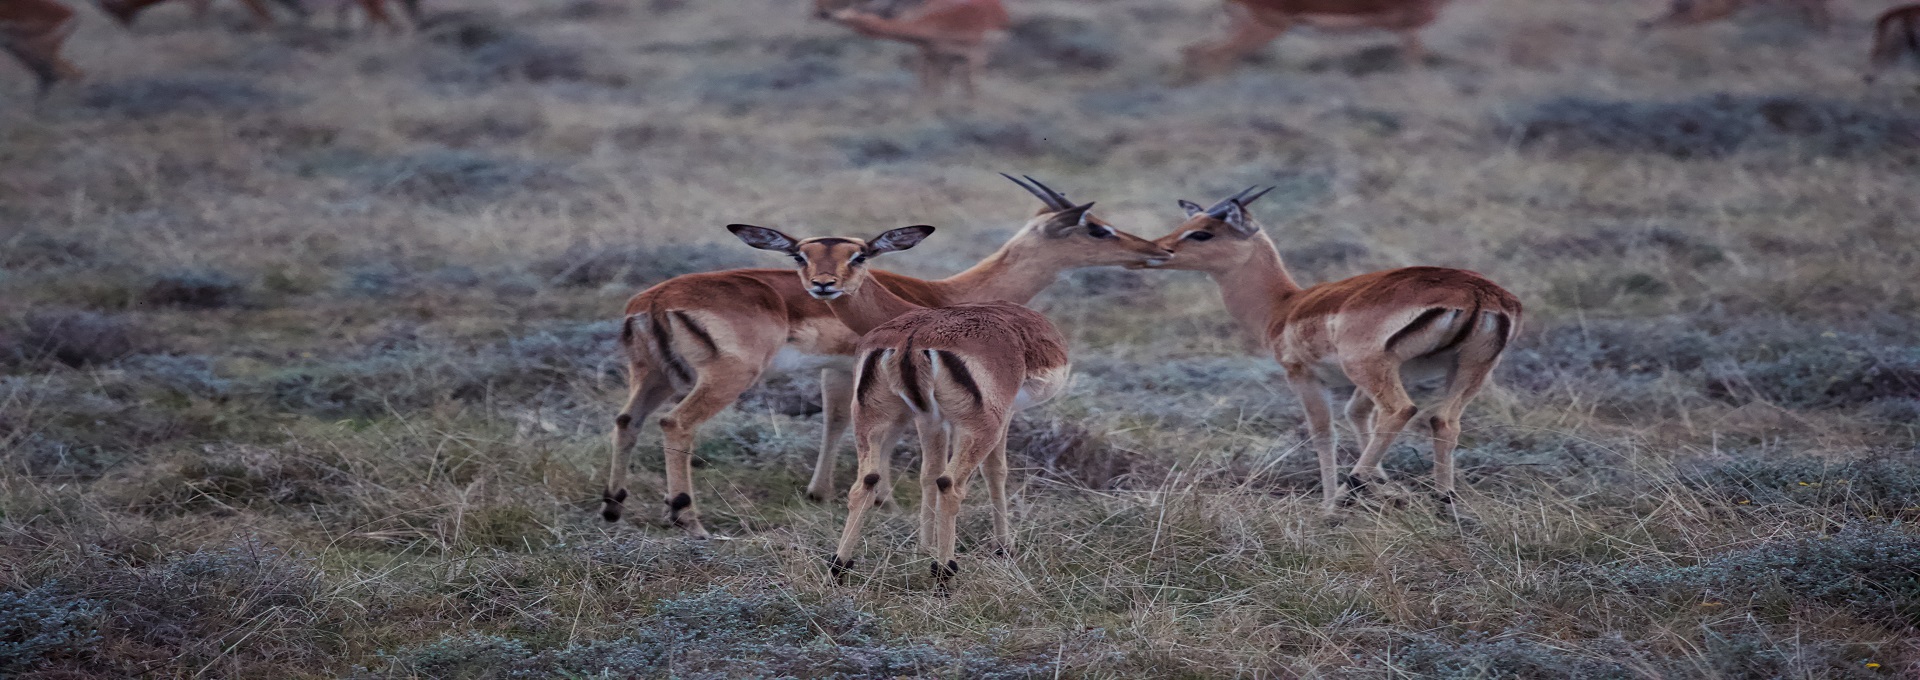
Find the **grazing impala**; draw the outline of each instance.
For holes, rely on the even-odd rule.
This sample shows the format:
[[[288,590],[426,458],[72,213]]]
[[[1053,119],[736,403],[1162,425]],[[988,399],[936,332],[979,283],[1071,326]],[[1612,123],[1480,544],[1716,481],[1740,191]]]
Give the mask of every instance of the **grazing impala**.
[[[1230,313],[1277,358],[1304,407],[1318,451],[1325,510],[1332,511],[1348,492],[1365,492],[1368,485],[1386,479],[1380,465],[1384,453],[1417,412],[1404,383],[1444,375],[1444,395],[1428,421],[1433,430],[1435,495],[1450,506],[1454,497],[1452,454],[1459,437],[1459,420],[1466,404],[1481,388],[1521,323],[1521,303],[1509,292],[1475,272],[1435,267],[1410,267],[1371,273],[1302,289],[1287,272],[1275,246],[1245,209],[1266,192],[1249,189],[1206,208],[1181,200],[1189,218],[1156,243],[1176,253],[1163,267],[1204,271],[1218,283]],[[1331,423],[1330,388],[1355,386],[1345,412],[1363,451],[1351,474],[1342,479],[1337,473],[1337,441]]]
[[[1641,23],[1640,27],[1642,31],[1657,28],[1695,25],[1724,19],[1751,5],[1759,4],[1764,0],[1673,0],[1667,14]],[[1821,30],[1825,30],[1831,22],[1831,15],[1827,5],[1828,0],[1774,0],[1798,5],[1811,23]]]
[[[610,466],[602,513],[609,522],[619,520],[624,510],[627,455],[635,442],[639,424],[671,397],[683,397],[661,421],[666,462],[666,521],[705,537],[695,506],[690,465],[697,427],[737,400],[781,354],[836,358],[821,372],[824,425],[819,458],[807,495],[819,501],[832,496],[836,448],[847,426],[854,391],[850,365],[859,334],[847,328],[822,301],[812,298],[789,270],[747,269],[680,276],[637,294],[627,305],[620,339],[630,367],[630,399],[615,419]],[[1077,209],[1062,195],[1031,179],[1014,181],[1042,201],[1042,210],[996,252],[967,270],[946,279],[922,280],[879,270],[869,274],[879,285],[918,305],[932,307],[995,300],[1024,304],[1069,269],[1098,266],[1143,265],[1167,258],[1168,252],[1082,211],[1085,219],[1057,219]]]
[[[1190,46],[1184,52],[1186,70],[1190,76],[1201,77],[1218,73],[1263,47],[1295,26],[1302,25],[1332,30],[1375,29],[1397,32],[1403,41],[1403,57],[1409,66],[1418,66],[1425,60],[1426,52],[1418,32],[1434,21],[1448,0],[1228,0],[1226,4],[1232,27],[1231,33],[1222,40]]]
[[[820,0],[816,5],[819,16],[842,24],[865,36],[908,43],[921,49],[916,69],[924,95],[935,97],[942,95],[947,78],[957,72],[963,92],[970,98],[975,94],[975,79],[993,45],[998,42],[1011,22],[1000,0],[929,0],[923,4],[902,11],[895,17],[857,7],[837,7],[828,0]]]
[[[0,3],[0,46],[12,55],[36,77],[39,92],[42,96],[61,80],[75,79],[83,75],[79,69],[60,56],[61,48],[76,26],[75,12],[67,6],[53,0],[6,0]]]
[[[1892,9],[1882,14],[1876,21],[1868,71],[1864,79],[1870,83],[1875,81],[1879,73],[1903,59],[1920,60],[1920,4],[1911,4]]]
[[[729,225],[729,229],[752,247],[786,253],[798,260],[800,279],[811,296],[824,300],[842,322],[863,336],[859,342],[853,411],[859,475],[849,492],[849,515],[831,566],[837,581],[851,565],[864,515],[884,493],[893,443],[907,422],[914,423],[922,441],[921,540],[934,556],[931,572],[944,591],[958,568],[954,557],[957,515],[975,469],[984,469],[990,495],[995,552],[1009,554],[1013,546],[1006,493],[1006,438],[1012,412],[1051,399],[1064,390],[1070,370],[1065,340],[1043,315],[1009,302],[986,302],[927,309],[872,283],[866,263],[881,254],[911,248],[934,231],[930,226],[912,226],[888,231],[869,241],[832,237],[797,240],[776,230],[748,225]],[[1090,203],[1047,218],[1085,225]]]

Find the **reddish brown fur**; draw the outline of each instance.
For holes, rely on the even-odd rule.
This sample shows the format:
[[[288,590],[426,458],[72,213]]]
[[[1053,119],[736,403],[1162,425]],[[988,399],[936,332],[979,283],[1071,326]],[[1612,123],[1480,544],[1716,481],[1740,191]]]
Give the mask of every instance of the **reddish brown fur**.
[[[628,301],[623,335],[629,360],[629,399],[616,420],[603,515],[611,519],[621,517],[627,454],[647,416],[677,395],[681,400],[661,422],[666,441],[668,498],[692,492],[690,458],[697,426],[731,404],[756,381],[784,346],[812,356],[854,356],[858,334],[837,318],[826,302],[812,298],[792,270],[752,269],[683,276],[658,284]],[[866,275],[913,305],[930,307],[991,300],[1026,302],[1053,281],[1061,271],[1077,267],[1139,264],[1168,254],[1144,239],[1117,231],[1102,239],[1089,230],[1111,230],[1111,225],[1089,214],[1046,207],[1000,250],[965,272],[940,280],[926,280],[870,269]],[[849,369],[827,368],[821,372],[825,424],[818,461],[807,494],[822,501],[833,494],[837,444],[850,424],[854,384]],[[678,339],[688,332],[668,312],[680,312],[712,329],[720,351],[709,353],[692,341]],[[695,505],[679,513],[680,523],[697,536],[703,534]],[[662,364],[665,351],[679,351],[691,380],[681,380],[672,364]]]
[[[866,260],[881,254],[912,247],[934,230],[921,225],[888,231],[870,242],[843,238],[797,240],[768,228],[734,225],[735,234],[755,247],[786,252],[800,260],[799,279],[816,295],[827,297],[833,313],[850,328],[870,330],[859,340],[862,370],[855,378],[854,424],[861,481],[848,490],[849,516],[832,564],[850,566],[866,510],[884,501],[893,441],[911,420],[922,441],[921,540],[933,550],[935,577],[944,589],[957,569],[954,554],[957,516],[975,469],[984,470],[991,498],[995,545],[1003,555],[1013,546],[1006,493],[1006,433],[1013,411],[1050,399],[1064,389],[1069,367],[1065,340],[1044,316],[1013,303],[995,301],[930,308],[915,305],[880,285],[871,285]]]
[[[1227,0],[1227,9],[1233,28],[1229,35],[1218,41],[1193,45],[1185,49],[1185,65],[1189,75],[1196,77],[1214,74],[1247,57],[1297,25],[1321,26],[1341,29],[1367,28],[1397,32],[1402,38],[1405,59],[1410,66],[1417,66],[1425,60],[1426,51],[1417,33],[1435,20],[1448,0]]]
[[[907,10],[896,18],[855,8],[831,9],[825,0],[816,5],[821,16],[842,24],[867,37],[904,42],[920,48],[919,62],[916,68],[924,94],[937,97],[942,93],[944,81],[957,71],[963,92],[970,97],[975,93],[975,77],[984,64],[992,45],[1010,25],[1010,19],[1000,0],[932,0]]]
[[[1910,4],[1889,10],[1881,15],[1875,22],[1874,38],[1870,52],[1869,68],[1865,78],[1869,82],[1873,82],[1880,72],[1898,63],[1901,59],[1920,60],[1920,4]]]
[[[60,81],[80,78],[83,72],[61,56],[61,48],[76,26],[77,21],[73,9],[53,0],[8,0],[0,3],[0,46],[12,55],[36,77],[39,91],[43,94]]]
[[[1412,267],[1376,272],[1302,289],[1286,271],[1275,245],[1245,212],[1244,205],[1237,196],[1206,210],[1186,203],[1190,218],[1157,243],[1177,253],[1166,268],[1203,270],[1216,278],[1232,315],[1278,360],[1303,404],[1319,454],[1326,509],[1333,510],[1347,492],[1384,477],[1379,460],[1417,410],[1406,391],[1402,375],[1441,371],[1445,376],[1444,395],[1429,421],[1434,429],[1435,491],[1450,502],[1454,491],[1451,454],[1458,441],[1460,412],[1482,386],[1521,323],[1523,307],[1514,295],[1477,273],[1437,267]],[[1344,484],[1339,473],[1328,390],[1349,383],[1356,389],[1346,412],[1364,450]]]

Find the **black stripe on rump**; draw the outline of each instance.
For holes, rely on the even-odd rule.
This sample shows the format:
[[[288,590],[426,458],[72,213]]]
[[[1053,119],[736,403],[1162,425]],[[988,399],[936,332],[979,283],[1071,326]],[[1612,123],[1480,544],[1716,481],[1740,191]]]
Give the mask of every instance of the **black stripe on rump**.
[[[983,405],[984,397],[982,390],[970,371],[959,356],[949,351],[943,350],[935,350],[934,354],[952,375],[953,380],[970,394],[976,407]]]
[[[1467,340],[1477,326],[1480,313],[1480,309],[1476,307],[1472,312],[1466,315],[1466,322],[1450,340],[1428,354],[1438,354],[1455,349]]]
[[[884,351],[876,349],[868,353],[862,361],[861,369],[855,386],[856,394],[856,403],[866,404],[868,395],[876,379],[875,375],[877,371],[880,358]]]
[[[669,313],[680,322],[691,333],[706,346],[709,352],[717,354],[718,350],[717,345],[710,334],[687,314],[677,310]]]
[[[1450,310],[1443,308],[1432,308],[1423,312],[1412,322],[1390,336],[1385,345],[1385,350],[1392,351],[1402,342],[1408,337],[1431,326],[1439,316]]]
[[[691,370],[672,350],[670,337],[665,326],[666,318],[655,320],[650,319],[648,324],[654,338],[655,344],[668,370],[685,382],[694,382],[694,377]]]
[[[900,354],[900,377],[905,395],[910,406],[918,412],[926,412],[930,410],[919,382],[918,370],[912,360],[913,349],[901,349]]]
[[[1498,329],[1498,336],[1497,343],[1494,354],[1497,356],[1499,353],[1503,352],[1509,341],[1510,336],[1512,332],[1512,320],[1507,314],[1501,313],[1496,313]]]

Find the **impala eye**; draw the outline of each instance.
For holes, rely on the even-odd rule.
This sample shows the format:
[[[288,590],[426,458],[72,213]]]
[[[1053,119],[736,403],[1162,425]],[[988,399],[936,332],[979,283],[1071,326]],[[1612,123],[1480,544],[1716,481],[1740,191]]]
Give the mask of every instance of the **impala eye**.
[[[1110,228],[1103,225],[1094,224],[1089,226],[1089,232],[1091,236],[1101,239],[1115,238],[1115,232]]]
[[[1189,233],[1183,238],[1198,242],[1206,241],[1215,237],[1213,233],[1206,231],[1194,231]]]
[[[794,261],[800,265],[805,266],[807,262],[806,258],[798,253],[795,253],[791,255]]]
[[[849,264],[855,266],[862,264],[867,258],[866,254],[862,253],[853,255],[849,260]]]

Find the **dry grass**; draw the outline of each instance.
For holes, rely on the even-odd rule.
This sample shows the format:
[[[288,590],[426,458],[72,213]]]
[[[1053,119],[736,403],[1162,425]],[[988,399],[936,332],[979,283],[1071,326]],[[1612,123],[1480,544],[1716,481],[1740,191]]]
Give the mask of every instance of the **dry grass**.
[[[1429,37],[1439,63],[1410,73],[1373,51],[1388,38],[1291,36],[1228,77],[1169,87],[1177,47],[1219,29],[1212,1],[1014,2],[1020,29],[972,105],[914,103],[900,48],[850,39],[794,1],[479,1],[408,38],[347,38],[314,28],[261,32],[191,24],[183,8],[157,9],[131,34],[90,13],[70,55],[94,78],[32,107],[24,77],[0,86],[0,673],[41,677],[1220,677],[1903,677],[1916,673],[1920,503],[1920,309],[1912,217],[1920,212],[1920,95],[1857,85],[1873,2],[1842,0],[1834,33],[1815,35],[1765,14],[1634,41],[1631,22],[1658,9],[1568,0],[1461,0]],[[1528,303],[1529,329],[1470,416],[1461,459],[1473,525],[1461,527],[1418,508],[1361,508],[1335,524],[1321,519],[1299,409],[1266,360],[1246,356],[1208,281],[1175,273],[1079,272],[1036,301],[1073,339],[1080,374],[1072,393],[1017,425],[1016,558],[967,553],[953,598],[932,596],[908,511],[881,513],[848,587],[830,586],[824,559],[844,512],[801,500],[818,426],[811,376],[781,376],[707,426],[698,478],[709,527],[736,539],[696,544],[642,521],[607,527],[594,513],[609,418],[623,390],[609,323],[636,288],[684,272],[767,262],[718,229],[741,220],[827,235],[931,222],[942,235],[889,265],[925,276],[954,271],[991,249],[1030,208],[994,171],[1041,176],[1133,232],[1156,236],[1177,218],[1174,198],[1209,199],[1258,181],[1280,186],[1258,209],[1300,276],[1315,281],[1411,263],[1472,267],[1508,285]],[[1417,480],[1427,466],[1417,433],[1390,455],[1391,470]],[[658,456],[642,452],[634,479],[643,500],[662,488]],[[987,527],[978,508],[962,515],[963,552]]]

